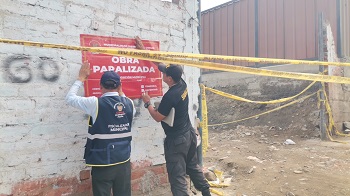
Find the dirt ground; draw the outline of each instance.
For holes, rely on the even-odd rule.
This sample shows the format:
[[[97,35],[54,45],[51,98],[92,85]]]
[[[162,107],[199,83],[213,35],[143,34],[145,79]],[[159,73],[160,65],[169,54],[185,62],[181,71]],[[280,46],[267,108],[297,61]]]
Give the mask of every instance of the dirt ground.
[[[278,111],[245,121],[225,125],[209,127],[209,148],[204,160],[204,168],[214,168],[223,172],[224,177],[232,178],[229,187],[221,188],[213,188],[229,196],[295,196],[345,196],[350,194],[350,138],[336,137],[332,138],[349,142],[348,144],[320,140],[319,133],[319,111],[317,107],[317,97],[315,96]],[[283,104],[265,105],[249,104],[218,97],[211,93],[207,93],[209,125],[219,123],[228,122],[258,114],[272,109]],[[171,195],[169,187],[161,187],[145,195]],[[296,143],[291,145],[284,144],[288,138]]]

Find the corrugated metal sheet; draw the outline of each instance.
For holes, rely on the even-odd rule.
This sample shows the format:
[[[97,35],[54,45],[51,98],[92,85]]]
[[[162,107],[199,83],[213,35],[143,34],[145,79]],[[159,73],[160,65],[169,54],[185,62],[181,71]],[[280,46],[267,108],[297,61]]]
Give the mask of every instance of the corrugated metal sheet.
[[[350,57],[350,1],[348,0],[340,0],[339,6],[340,10],[339,25],[340,23],[340,36],[341,38],[338,44],[341,44],[341,46],[337,49],[340,50],[341,54],[342,55]]]
[[[318,17],[320,12],[324,12],[324,18],[330,22],[335,40],[337,40],[337,0],[234,0],[206,11],[202,12],[202,22],[203,26],[202,39],[202,49],[203,53],[236,56],[266,57],[275,58],[298,59],[317,59],[317,45]],[[349,0],[340,0],[342,4],[342,26],[347,27],[342,30],[342,39],[349,42],[350,38],[349,24],[350,21],[348,4]],[[348,53],[350,49],[350,44],[345,44],[342,49]],[[247,63],[241,63],[237,62],[236,65],[247,65]]]

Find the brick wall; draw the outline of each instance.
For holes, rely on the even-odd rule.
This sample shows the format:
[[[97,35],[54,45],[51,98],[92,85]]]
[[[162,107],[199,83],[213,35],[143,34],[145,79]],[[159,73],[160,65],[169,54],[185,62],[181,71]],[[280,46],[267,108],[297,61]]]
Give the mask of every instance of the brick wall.
[[[68,195],[72,193],[87,195],[90,191],[90,183],[89,168],[85,166],[82,158],[87,129],[87,116],[80,111],[66,105],[64,98],[70,86],[76,78],[81,62],[81,53],[74,51],[27,47],[16,45],[0,44],[0,109],[1,113],[0,124],[0,195],[23,195],[27,192],[33,195]],[[132,38],[137,35],[144,39],[159,40],[161,50],[166,51],[198,53],[198,38],[196,17],[197,1],[175,1],[175,3],[156,0],[141,1],[137,0],[131,1],[96,0],[92,1],[76,0],[39,1],[34,0],[2,0],[0,8],[0,38],[74,45],[80,45],[79,34],[89,34]],[[144,108],[141,100],[133,100],[138,111],[133,126],[132,160],[133,168],[133,190],[145,192],[160,184],[167,182],[164,166],[163,143],[164,134],[160,124],[153,121],[148,113]],[[198,86],[199,70],[195,68],[185,67],[185,80],[189,83],[190,109],[191,120],[194,120],[198,109],[198,98],[199,90]],[[164,92],[167,89],[164,83]]]

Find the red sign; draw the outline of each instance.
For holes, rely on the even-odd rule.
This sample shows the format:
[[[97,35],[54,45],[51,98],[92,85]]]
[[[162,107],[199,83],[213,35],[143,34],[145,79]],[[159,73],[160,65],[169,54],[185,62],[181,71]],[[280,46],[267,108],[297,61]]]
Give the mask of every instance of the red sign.
[[[85,92],[85,96],[93,96],[100,97],[102,94],[100,90],[100,78],[105,71],[116,71],[121,77],[123,91],[128,98],[140,98],[143,91],[144,93],[146,90],[151,97],[163,95],[162,90],[162,79],[161,74],[156,65],[151,62],[128,57],[124,57],[102,54],[83,51],[82,54],[82,58],[83,62],[87,60],[90,64],[92,70],[88,79],[84,84]],[[127,49],[136,48],[134,39],[110,37],[80,34],[81,46],[94,47],[129,48]],[[155,41],[141,40],[146,50],[159,50],[159,42]]]

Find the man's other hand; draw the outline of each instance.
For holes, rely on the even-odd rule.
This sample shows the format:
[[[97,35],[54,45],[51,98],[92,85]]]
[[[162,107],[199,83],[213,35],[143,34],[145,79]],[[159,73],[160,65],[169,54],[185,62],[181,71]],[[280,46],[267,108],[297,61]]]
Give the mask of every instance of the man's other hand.
[[[138,36],[135,37],[136,43],[136,49],[145,50],[145,48],[141,40]]]
[[[90,74],[90,63],[88,61],[84,61],[84,62],[81,66],[79,73],[78,80],[81,80],[79,81],[83,82],[87,79]]]
[[[144,103],[146,103],[150,102],[150,96],[149,96],[147,91],[143,93],[142,94],[142,99]]]

